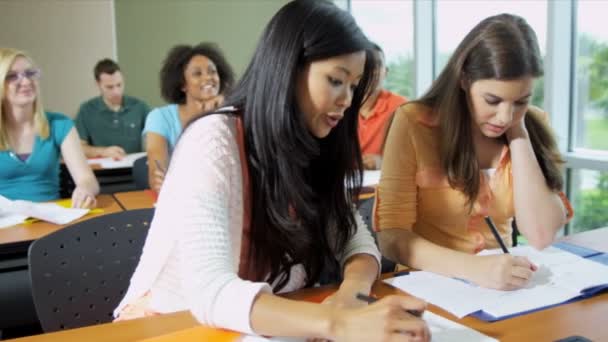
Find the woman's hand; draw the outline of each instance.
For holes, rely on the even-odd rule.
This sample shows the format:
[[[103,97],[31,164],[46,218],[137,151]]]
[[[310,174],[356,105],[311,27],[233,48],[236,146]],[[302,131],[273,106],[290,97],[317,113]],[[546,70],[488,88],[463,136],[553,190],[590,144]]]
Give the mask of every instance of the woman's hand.
[[[218,95],[214,97],[209,99],[202,102],[202,108],[201,108],[203,112],[207,112],[212,111],[220,107],[224,102],[224,96],[222,95]]]
[[[514,140],[518,138],[527,138],[528,134],[527,130],[525,126],[525,117],[527,111],[523,111],[523,113],[518,117],[514,118],[512,123],[505,133],[506,138],[509,143]]]
[[[165,171],[157,167],[154,171],[154,178],[152,183],[153,185],[153,189],[157,194],[160,193],[160,190],[164,181],[165,175]]]
[[[381,155],[373,154],[364,154],[362,157],[364,168],[364,169],[369,170],[377,170],[381,168],[381,165],[382,159]]]
[[[414,310],[422,312],[426,309],[426,303],[414,297],[399,295],[391,295],[383,298],[372,304],[357,308],[343,309],[333,308],[332,313],[331,332],[332,330],[333,341],[403,341],[429,341],[431,336],[427,324],[420,318],[410,314],[405,310]]]
[[[530,280],[537,267],[525,257],[519,256],[514,256],[510,254],[498,254],[492,255],[477,256],[473,275],[470,280],[481,286],[501,290],[512,290],[524,287]]]
[[[126,155],[126,151],[125,153],[124,149],[119,146],[108,146],[110,147],[106,147],[102,148],[102,154],[101,152],[102,157],[111,158],[118,160],[124,158]]]
[[[72,194],[72,208],[94,208],[96,205],[96,201],[95,194],[91,192],[86,190],[83,186],[76,186]]]

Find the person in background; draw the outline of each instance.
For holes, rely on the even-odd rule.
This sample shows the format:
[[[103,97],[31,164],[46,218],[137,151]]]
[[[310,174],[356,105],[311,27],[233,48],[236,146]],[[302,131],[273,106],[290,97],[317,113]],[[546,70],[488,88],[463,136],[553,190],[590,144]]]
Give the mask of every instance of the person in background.
[[[388,127],[396,109],[406,102],[406,98],[382,88],[388,72],[383,51],[376,43],[372,48],[369,52],[368,58],[372,58],[376,59],[375,82],[359,113],[359,127],[358,132],[363,158],[363,162],[365,169],[372,170],[380,169],[382,162],[382,152]]]
[[[118,64],[110,59],[102,59],[94,66],[94,76],[100,95],[81,104],[76,117],[76,126],[85,154],[88,158],[101,157],[107,157],[119,159],[130,153],[143,152],[141,134],[149,109],[148,105],[141,100],[124,94],[125,85],[123,75]]]
[[[213,43],[201,43],[195,46],[181,45],[173,47],[169,52],[163,64],[160,74],[161,95],[170,105],[153,109],[148,115],[143,133],[145,140],[145,147],[148,157],[148,171],[150,188],[158,192],[163,182],[165,173],[170,157],[184,126],[195,116],[201,113],[218,108],[224,102],[224,95],[234,84],[234,73],[220,49]]]
[[[527,284],[537,267],[526,258],[509,254],[475,255],[483,249],[497,248],[499,244],[486,221],[486,216],[494,221],[501,239],[511,246],[512,224],[515,217],[520,232],[534,248],[541,249],[551,244],[557,231],[572,217],[571,206],[561,191],[563,184],[561,166],[563,162],[545,112],[529,104],[532,94],[534,80],[542,75],[542,58],[535,33],[525,20],[517,16],[505,14],[487,18],[478,24],[458,46],[442,72],[424,96],[401,107],[396,113],[387,137],[380,183],[377,189],[376,208],[373,217],[381,249],[386,257],[408,266],[470,281],[484,287],[506,290],[521,288]]]
[[[406,309],[424,311],[425,303],[415,298],[401,295],[388,296],[370,305],[355,298],[358,293],[368,294],[379,273],[379,253],[372,237],[356,211],[354,201],[362,182],[362,163],[357,137],[357,115],[374,71],[364,54],[370,43],[350,15],[330,2],[297,0],[284,5],[266,27],[246,72],[223,108],[194,120],[184,132],[177,146],[156,206],[156,212],[139,262],[126,295],[115,311],[120,320],[188,309],[200,323],[253,334],[319,338],[340,341],[424,341],[429,339],[429,331],[422,319],[409,314]],[[322,304],[295,301],[272,293],[292,291],[316,284],[325,265],[332,259],[341,261],[343,280],[337,292]]]
[[[49,201],[59,199],[59,183],[60,157],[64,160],[76,186],[72,194],[72,207],[87,208],[94,207],[96,203],[95,197],[99,191],[98,183],[87,163],[82,150],[77,133],[70,118],[58,113],[45,112],[41,101],[39,79],[41,74],[31,58],[24,52],[8,48],[0,48],[0,92],[1,96],[0,107],[0,195],[12,200]]]

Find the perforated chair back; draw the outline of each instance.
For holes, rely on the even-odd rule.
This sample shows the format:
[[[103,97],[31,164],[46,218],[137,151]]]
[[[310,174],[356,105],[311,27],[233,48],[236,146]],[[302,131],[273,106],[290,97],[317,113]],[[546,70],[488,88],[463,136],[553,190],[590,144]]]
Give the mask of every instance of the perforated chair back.
[[[132,175],[136,190],[144,190],[149,188],[148,175],[148,159],[146,155],[134,161],[132,171]]]
[[[373,207],[375,199],[372,197],[361,202],[359,208],[359,212],[363,220],[370,232],[374,238],[377,246],[378,244],[376,234],[372,227],[372,223]],[[395,271],[396,263],[382,256],[381,265],[381,273],[391,272]]]
[[[46,332],[79,327],[108,322],[113,319],[112,312],[124,295],[129,284],[130,278],[139,260],[153,214],[153,209],[139,209],[101,216],[74,224],[37,240],[31,244],[28,257],[33,299],[42,328]]]

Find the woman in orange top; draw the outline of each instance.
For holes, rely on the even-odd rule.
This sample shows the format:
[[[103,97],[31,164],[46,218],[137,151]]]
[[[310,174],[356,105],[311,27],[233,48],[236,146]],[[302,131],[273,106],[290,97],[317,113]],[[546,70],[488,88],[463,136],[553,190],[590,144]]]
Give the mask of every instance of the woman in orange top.
[[[535,33],[521,17],[504,14],[485,19],[472,30],[459,45],[443,71],[427,93],[419,100],[402,106],[396,113],[387,140],[374,217],[374,222],[382,252],[389,258],[412,267],[468,280],[481,286],[499,289],[523,288],[537,268],[528,259],[507,254],[481,256],[473,255],[485,248],[496,248],[498,244],[484,220],[485,215],[493,219],[503,240],[511,245],[512,221],[516,218],[519,229],[533,247],[541,249],[551,244],[557,231],[572,215],[571,206],[561,191],[563,183],[560,167],[562,161],[544,112],[528,105],[532,92],[534,79],[542,75],[541,57]]]
[[[388,70],[385,63],[384,54],[381,48],[377,45],[373,43],[373,49],[368,51],[367,58],[375,59],[375,83],[362,106],[359,113],[358,133],[364,168],[373,170],[380,169],[382,160],[382,151],[388,126],[397,108],[406,102],[406,98],[383,89],[383,82],[386,77]]]

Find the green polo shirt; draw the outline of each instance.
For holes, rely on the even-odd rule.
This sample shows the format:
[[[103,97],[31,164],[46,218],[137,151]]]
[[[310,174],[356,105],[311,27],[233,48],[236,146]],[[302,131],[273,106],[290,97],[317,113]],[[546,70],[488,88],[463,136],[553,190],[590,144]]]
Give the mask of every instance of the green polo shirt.
[[[145,124],[146,117],[150,110],[147,104],[138,99],[128,96],[123,96],[123,103],[121,109],[116,112],[112,110],[106,105],[100,95],[85,102],[80,107],[76,119],[76,127],[81,140],[87,141],[89,145],[102,147],[115,145],[123,148],[126,153],[132,153],[143,151],[141,133]]]

